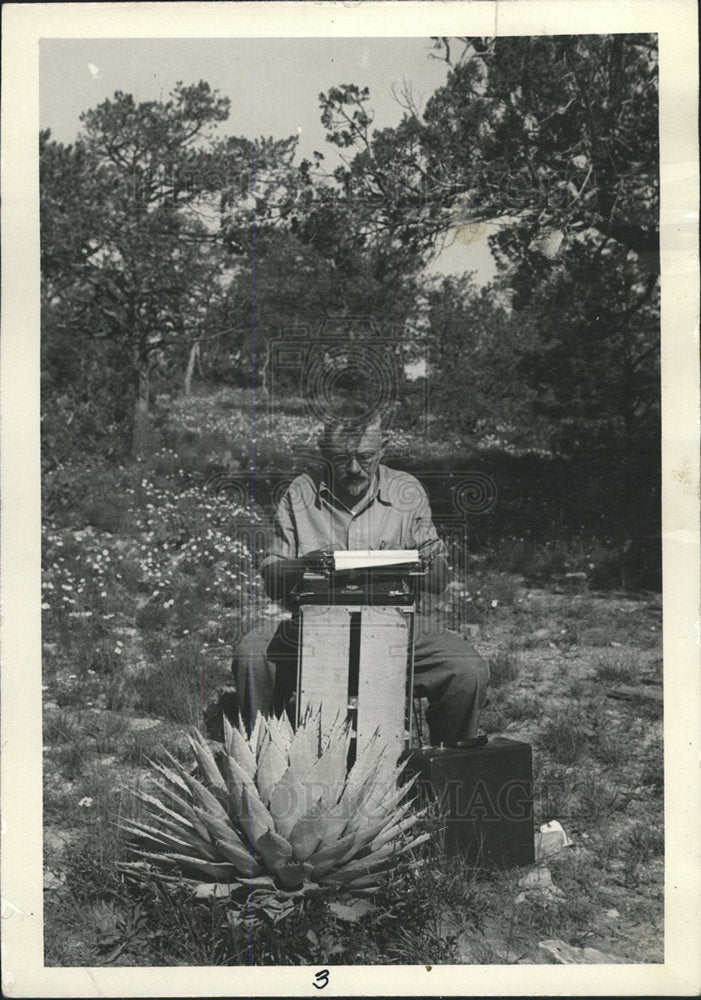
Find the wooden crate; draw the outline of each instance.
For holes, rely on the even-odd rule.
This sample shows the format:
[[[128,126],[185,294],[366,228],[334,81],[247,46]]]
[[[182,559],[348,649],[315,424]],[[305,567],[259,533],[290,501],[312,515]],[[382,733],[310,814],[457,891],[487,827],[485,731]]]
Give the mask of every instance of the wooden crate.
[[[378,728],[382,740],[397,757],[410,744],[412,719],[413,649],[411,638],[413,623],[413,608],[393,606],[310,605],[300,608],[301,629],[298,666],[297,721],[310,709],[320,709],[322,734],[326,735],[338,717],[351,719],[355,735],[355,753],[360,752]]]

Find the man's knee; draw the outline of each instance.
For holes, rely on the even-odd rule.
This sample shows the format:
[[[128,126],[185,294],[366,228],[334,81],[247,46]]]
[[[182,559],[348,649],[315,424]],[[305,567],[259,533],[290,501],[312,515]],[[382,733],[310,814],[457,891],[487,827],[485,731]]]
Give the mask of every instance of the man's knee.
[[[473,649],[470,653],[466,652],[462,657],[453,657],[445,662],[445,668],[452,676],[454,688],[474,694],[478,694],[486,690],[489,682],[489,667],[487,661]]]
[[[232,658],[232,668],[235,672],[242,665],[265,656],[272,637],[272,633],[265,633],[256,629],[254,629],[244,635],[234,644]]]

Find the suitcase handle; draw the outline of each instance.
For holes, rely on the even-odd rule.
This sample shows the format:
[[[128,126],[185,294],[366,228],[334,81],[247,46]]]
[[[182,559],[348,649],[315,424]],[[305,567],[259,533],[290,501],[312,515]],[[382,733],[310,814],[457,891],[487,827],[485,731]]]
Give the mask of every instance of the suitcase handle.
[[[474,736],[468,740],[458,740],[453,743],[443,743],[442,746],[446,747],[450,750],[472,750],[476,747],[484,747],[489,741],[487,736],[481,735],[483,736]]]

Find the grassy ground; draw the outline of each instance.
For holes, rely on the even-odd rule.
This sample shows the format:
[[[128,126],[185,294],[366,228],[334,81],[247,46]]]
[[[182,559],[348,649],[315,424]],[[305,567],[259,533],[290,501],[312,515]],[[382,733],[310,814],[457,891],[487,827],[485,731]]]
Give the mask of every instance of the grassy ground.
[[[458,561],[457,577],[433,610],[447,625],[464,632],[492,664],[491,700],[482,718],[485,732],[522,738],[533,744],[536,822],[559,819],[574,843],[539,866],[551,872],[551,889],[520,886],[525,872],[483,873],[430,854],[390,881],[373,913],[359,925],[341,924],[322,900],[309,905],[294,921],[251,927],[220,902],[195,904],[152,887],[136,890],[123,882],[114,866],[126,853],[115,824],[132,810],[130,789],[149,780],[148,761],[168,750],[186,760],[184,733],[188,724],[204,725],[205,708],[227,684],[232,645],[254,616],[278,614],[263,595],[248,553],[264,544],[263,500],[272,498],[290,476],[292,451],[312,452],[315,430],[299,412],[282,413],[271,426],[261,422],[256,433],[256,510],[248,506],[250,399],[226,392],[184,401],[162,418],[163,449],[147,464],[119,467],[59,466],[46,478],[44,496],[44,763],[46,964],[51,965],[142,965],[268,963],[491,963],[544,961],[538,942],[552,937],[618,954],[632,963],[663,960],[663,772],[661,707],[656,699],[613,700],[607,693],[623,684],[654,694],[662,689],[661,602],[658,594],[594,590],[583,569],[592,563],[593,544],[550,543],[546,550],[515,540],[486,556]],[[397,455],[412,448],[406,436],[394,442]]]

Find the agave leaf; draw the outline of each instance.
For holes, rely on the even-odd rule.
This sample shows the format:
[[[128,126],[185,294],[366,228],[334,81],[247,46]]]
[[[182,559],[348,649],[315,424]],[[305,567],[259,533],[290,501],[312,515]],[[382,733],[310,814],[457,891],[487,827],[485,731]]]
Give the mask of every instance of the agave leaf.
[[[307,876],[311,875],[312,867],[310,864],[303,862],[295,862],[291,861],[281,865],[277,869],[276,874],[282,884],[288,887],[297,887],[306,880]]]
[[[320,714],[316,713],[299,726],[294,733],[288,751],[290,768],[300,782],[305,782],[311,770],[319,755],[319,738]]]
[[[268,830],[274,829],[274,820],[258,796],[256,792],[250,790],[247,785],[242,792],[241,815],[238,819],[252,846]]]
[[[412,796],[407,799],[408,785],[399,785],[394,790],[390,789],[380,803],[379,809],[389,814],[394,813],[401,805],[402,801],[409,805],[415,804]]]
[[[255,779],[256,769],[256,759],[252,747],[241,731],[237,728],[229,727],[228,732],[225,728],[225,744],[227,752],[237,763],[241,767],[251,780]]]
[[[194,807],[195,816],[199,821],[205,825],[210,836],[222,837],[235,841],[243,850],[247,850],[246,845],[241,837],[226,814],[213,813],[205,808]]]
[[[335,843],[325,846],[318,850],[309,857],[308,861],[313,867],[313,873],[315,878],[331,870],[338,862],[353,844],[355,840],[355,835],[351,834],[340,839]]]
[[[369,829],[392,815],[401,801],[406,796],[407,786],[381,788],[377,782],[359,805],[348,825],[348,833],[352,830],[359,831]],[[380,824],[371,836],[376,835],[382,827]]]
[[[299,861],[306,861],[322,842],[324,809],[320,802],[316,802],[295,824],[290,834],[289,840],[292,847],[294,858]]]
[[[274,822],[274,828],[283,837],[288,838],[295,824],[305,810],[305,789],[289,767],[280,780],[271,791],[268,807]]]
[[[145,820],[154,825],[154,829],[166,832],[175,837],[188,841],[202,840],[206,843],[209,843],[197,833],[193,825],[187,821],[180,823],[170,819],[167,815],[159,814],[155,809],[145,814]],[[136,817],[125,821],[138,825],[147,825],[147,823]]]
[[[186,818],[191,824],[200,837],[207,840],[208,836],[206,829],[197,818],[192,804],[182,799],[171,789],[163,787],[162,792],[167,801],[173,806],[175,811],[181,811]]]
[[[345,888],[349,890],[372,889],[378,886],[383,873],[380,871],[378,872],[370,873],[363,875],[344,883]]]
[[[184,794],[189,795],[189,788],[182,775],[182,765],[167,751],[165,751],[166,755],[171,761],[175,767],[175,770],[169,768],[160,762],[150,761],[151,765],[159,772],[163,775],[167,782],[177,789],[179,794]]]
[[[410,829],[414,826],[422,814],[413,814],[404,819],[399,820],[400,812],[397,817],[393,817],[391,824],[387,826],[375,836],[369,845],[370,851],[375,851],[391,840],[401,837]],[[412,803],[406,803],[406,809],[410,807]]]
[[[278,720],[280,733],[282,740],[285,745],[287,751],[289,752],[295,733],[286,711],[284,711]]]
[[[240,879],[239,881],[243,884],[248,886],[255,891],[263,891],[267,888],[275,889],[275,884],[273,878],[267,875],[262,875],[258,876],[255,876],[249,879]]]
[[[152,812],[156,810],[159,814],[159,821],[163,822],[168,820],[174,824],[176,824],[186,827],[193,825],[185,814],[172,810],[156,797],[144,792],[140,790],[135,790],[131,793],[141,801],[147,805]],[[188,803],[188,812],[192,811]]]
[[[226,820],[228,816],[226,811],[219,798],[210,792],[208,788],[197,779],[187,774],[187,781],[191,788],[194,805],[203,808],[214,815]]]
[[[221,860],[211,844],[196,836],[184,840],[166,831],[139,823],[121,823],[120,828],[160,848],[165,847],[180,853],[184,853],[188,851],[194,851],[212,861]]]
[[[262,714],[258,712],[254,723],[249,742],[257,761],[262,744],[262,742],[267,732],[266,721]]]
[[[245,787],[253,794],[257,794],[255,784],[247,772],[232,756],[225,754],[222,760],[222,768],[230,798],[229,805],[229,812],[232,817],[238,819],[242,813],[242,794]]]
[[[288,764],[287,757],[280,749],[274,740],[268,740],[263,747],[258,761],[257,784],[260,797],[264,804],[268,804],[271,790],[280,780],[286,771]]]
[[[195,755],[200,770],[208,785],[215,791],[226,797],[227,793],[227,788],[211,750],[203,736],[195,729],[193,734],[189,734],[188,738]]]
[[[201,818],[206,823],[213,842],[218,852],[234,865],[241,874],[250,876],[261,873],[263,870],[251,853],[241,840],[237,833],[228,823],[224,823],[220,819],[202,811]],[[216,860],[222,861],[219,855]]]
[[[373,839],[384,831],[386,827],[398,822],[412,807],[413,803],[409,801],[402,803],[392,802],[390,808],[377,807],[371,815],[364,815],[364,810],[360,810],[360,822],[354,825],[357,834],[364,844],[368,844]]]
[[[164,854],[152,852],[137,851],[141,854],[151,859],[165,863],[172,864],[191,869],[222,881],[233,880],[238,880],[238,873],[236,867],[228,862],[213,862],[185,855],[175,854]]]
[[[152,863],[148,863],[144,861],[138,861],[134,862],[120,862],[116,864],[117,869],[131,879],[142,882],[147,879],[156,878],[161,882],[167,884],[179,884],[190,881],[183,876],[169,875],[158,868]]]
[[[264,740],[261,746],[261,754],[263,751],[264,747],[272,743],[281,755],[288,761],[289,747],[289,742],[285,740],[280,724],[280,720],[275,716],[272,716],[266,720],[266,732]]]
[[[370,874],[372,870],[390,863],[396,853],[393,845],[387,845],[378,851],[363,858],[350,861],[342,867],[338,867],[318,881],[327,884],[335,883],[346,884],[359,876]]]
[[[340,800],[340,805],[347,811],[349,816],[355,813],[357,805],[367,793],[367,790],[375,780],[382,758],[382,749],[377,753],[377,739],[373,737],[366,745],[359,755],[349,773]]]
[[[320,829],[321,847],[337,843],[346,830],[349,818],[345,810],[332,811],[334,812],[324,811],[320,819]]]
[[[192,797],[188,789],[187,793],[178,790],[172,785],[167,782],[158,783],[158,790],[165,800],[168,807],[179,814],[181,813],[188,817],[192,807]]]
[[[234,864],[240,876],[246,876],[250,878],[262,874],[265,870],[253,856],[238,845],[235,841],[217,837],[215,840],[217,846],[223,856],[230,862]]]
[[[185,788],[188,798],[186,799],[176,792],[175,789],[167,784],[159,786],[159,790],[166,800],[167,803],[173,808],[168,810],[182,816],[191,823],[197,833],[206,840],[208,839],[207,832],[195,815],[193,797],[186,783]],[[198,785],[197,779],[191,778],[188,775],[188,779]],[[200,784],[200,788],[205,789]]]
[[[314,763],[305,780],[305,785],[312,790],[315,798],[320,797],[328,807],[337,803],[340,797],[346,775],[348,751],[350,742],[350,732],[345,725],[336,723],[330,733],[329,738],[320,756]]]
[[[354,836],[353,841],[346,853],[340,858],[338,863],[340,867],[363,852],[366,854],[370,853],[367,849],[368,842],[383,829],[389,818],[384,814],[381,819],[364,823],[353,831]]]
[[[382,810],[388,811],[407,794],[404,787],[398,786],[394,769],[380,766],[371,784],[366,787],[363,799],[363,811],[365,816],[376,815]]]
[[[386,796],[380,800],[380,805],[386,808],[392,809],[398,801],[409,795],[415,783],[418,779],[418,773],[400,783],[400,779],[404,769],[403,765],[396,769],[393,777],[388,780],[388,784]],[[393,802],[388,801],[397,795]],[[413,799],[415,795],[410,796]]]
[[[255,848],[261,855],[267,867],[274,871],[281,865],[287,862],[292,857],[292,848],[289,842],[273,830],[267,830],[264,834],[257,839],[255,844]]]
[[[222,719],[223,735],[223,741],[224,747],[227,753],[232,753],[232,744],[234,727],[229,720],[226,712],[222,712],[221,719]]]

